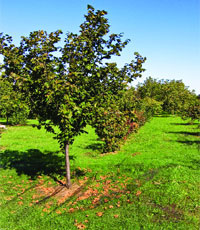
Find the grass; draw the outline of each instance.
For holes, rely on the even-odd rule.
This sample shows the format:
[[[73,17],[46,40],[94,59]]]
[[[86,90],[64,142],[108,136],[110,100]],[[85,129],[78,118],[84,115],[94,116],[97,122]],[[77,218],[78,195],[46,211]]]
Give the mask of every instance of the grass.
[[[31,127],[32,120],[25,126],[8,127],[7,131],[3,132],[0,145],[0,160],[1,164],[0,173],[0,229],[26,230],[51,229],[115,229],[200,229],[200,129],[197,129],[197,124],[192,125],[176,117],[171,116],[167,117],[155,117],[141,128],[138,133],[132,135],[119,152],[115,153],[101,154],[101,142],[97,140],[97,136],[91,127],[87,127],[88,133],[77,137],[70,149],[72,174],[75,196],[66,196],[66,191],[57,191],[62,188],[58,182],[63,180],[64,164],[64,157],[59,151],[59,146],[49,133]]]

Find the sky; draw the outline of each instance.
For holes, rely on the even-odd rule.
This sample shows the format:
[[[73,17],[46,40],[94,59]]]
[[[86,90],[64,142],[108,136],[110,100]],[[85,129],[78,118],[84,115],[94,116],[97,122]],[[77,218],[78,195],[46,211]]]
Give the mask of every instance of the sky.
[[[84,22],[84,16],[87,12],[87,5],[90,4],[97,10],[104,10],[108,12],[107,16],[110,26],[110,33],[124,33],[124,39],[130,39],[131,41],[123,51],[120,57],[114,57],[112,61],[117,62],[120,67],[134,59],[134,52],[138,52],[143,56],[148,58],[144,66],[146,70],[139,82],[143,82],[149,76],[156,79],[169,79],[182,80],[190,90],[195,90],[196,94],[200,94],[200,0],[103,0],[8,0],[0,0],[0,32],[11,35],[15,44],[18,45],[21,36],[28,36],[30,32],[41,29],[50,32],[61,29],[65,35],[68,32],[78,33],[80,24]]]

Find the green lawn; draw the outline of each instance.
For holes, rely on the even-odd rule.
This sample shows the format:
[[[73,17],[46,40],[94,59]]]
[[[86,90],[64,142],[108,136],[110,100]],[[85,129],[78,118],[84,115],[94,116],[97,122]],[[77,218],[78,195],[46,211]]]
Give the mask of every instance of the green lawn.
[[[70,149],[73,186],[75,194],[66,199],[66,193],[58,192],[61,188],[58,181],[63,181],[64,157],[59,151],[59,145],[52,137],[52,135],[42,130],[38,130],[29,125],[35,121],[29,121],[28,125],[24,126],[8,127],[7,131],[3,132],[0,141],[0,229],[24,230],[69,229],[106,229],[110,230],[145,229],[200,229],[200,130],[197,123],[192,125],[176,117],[171,116],[167,117],[155,117],[141,128],[138,133],[132,135],[118,153],[101,154],[101,143],[91,127],[87,127],[88,133],[77,137]]]

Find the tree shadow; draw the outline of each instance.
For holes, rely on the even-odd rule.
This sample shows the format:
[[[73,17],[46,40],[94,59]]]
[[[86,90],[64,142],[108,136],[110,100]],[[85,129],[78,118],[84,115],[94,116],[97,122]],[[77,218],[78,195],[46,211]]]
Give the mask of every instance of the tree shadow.
[[[53,176],[60,175],[64,175],[65,171],[65,163],[64,154],[62,155],[58,155],[58,152],[51,152],[47,151],[41,152],[40,150],[36,149],[30,149],[24,152],[23,151],[5,150],[6,151],[0,153],[0,167],[5,169],[10,168],[10,169],[14,168],[18,174],[19,175],[20,175],[24,174],[29,176],[33,179],[42,174],[44,175]],[[71,159],[74,158],[75,157],[71,157]]]
[[[179,132],[171,131],[173,132],[168,132],[166,133],[175,134],[182,134],[187,136],[191,135],[192,136],[200,137],[200,132],[192,132],[178,131]]]
[[[183,136],[179,136],[178,140],[175,141],[182,144],[191,145],[189,146],[196,145],[197,145],[197,148],[200,152],[200,142],[199,138],[200,136],[200,132],[196,132],[180,131],[169,131],[171,132],[167,132],[165,133],[172,134],[179,134]],[[185,123],[184,125],[189,125],[189,123]],[[171,142],[173,142],[176,140],[171,140]],[[180,123],[181,125],[183,124],[181,123]],[[198,124],[197,122],[196,124]],[[192,138],[193,137],[195,138]]]
[[[85,149],[94,150],[92,151],[98,150],[99,151],[103,150],[104,144],[105,143],[93,143],[95,144],[91,144],[85,147]]]
[[[7,122],[1,121],[0,124],[3,125],[8,125]]]
[[[200,145],[200,141],[196,140],[177,140],[177,142],[189,145],[191,145],[195,144]]]
[[[195,125],[199,125],[199,123],[198,122],[194,122],[192,123],[188,122],[186,123],[169,123],[172,125],[180,125],[184,126]]]
[[[193,159],[191,160],[192,164],[191,168],[194,169],[200,169],[200,160],[197,159]]]

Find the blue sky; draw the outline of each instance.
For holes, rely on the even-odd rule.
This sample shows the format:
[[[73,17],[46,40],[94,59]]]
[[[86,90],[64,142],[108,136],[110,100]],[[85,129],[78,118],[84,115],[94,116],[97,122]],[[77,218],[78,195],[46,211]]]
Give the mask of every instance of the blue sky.
[[[14,38],[14,43],[18,44],[21,36],[28,36],[29,32],[41,29],[51,32],[60,29],[65,33],[68,31],[78,33],[80,24],[84,21],[84,16],[87,12],[87,4],[91,4],[95,9],[106,10],[108,13],[107,17],[111,26],[110,31],[113,33],[119,33],[123,32],[125,39],[129,38],[131,41],[122,53],[121,57],[117,57],[113,59],[121,66],[129,62],[134,58],[133,54],[136,50],[142,55],[147,57],[147,61],[145,65],[146,71],[143,75],[142,81],[149,76],[159,79],[182,79],[185,84],[196,91],[200,95],[200,0],[119,0],[38,0],[0,0],[0,31],[10,35]]]

